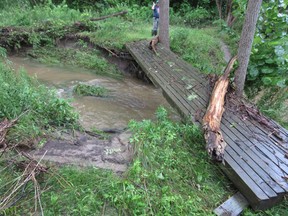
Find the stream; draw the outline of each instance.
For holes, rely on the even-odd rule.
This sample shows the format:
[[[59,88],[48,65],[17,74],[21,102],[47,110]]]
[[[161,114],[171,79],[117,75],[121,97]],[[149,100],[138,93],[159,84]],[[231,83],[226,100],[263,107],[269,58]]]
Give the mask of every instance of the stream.
[[[82,126],[88,130],[92,128],[102,129],[113,128],[125,128],[131,119],[138,120],[153,118],[157,108],[161,105],[171,110],[170,106],[162,95],[161,89],[157,89],[152,85],[136,79],[127,76],[122,80],[118,80],[111,78],[93,74],[92,71],[73,67],[49,66],[21,57],[10,57],[9,60],[13,62],[14,67],[15,69],[24,68],[30,76],[36,76],[38,80],[46,85],[56,88],[61,97],[72,98],[72,104],[80,114],[80,121]],[[100,98],[101,97],[83,96],[73,96],[73,87],[79,83],[84,83],[104,87],[109,90],[108,97]]]

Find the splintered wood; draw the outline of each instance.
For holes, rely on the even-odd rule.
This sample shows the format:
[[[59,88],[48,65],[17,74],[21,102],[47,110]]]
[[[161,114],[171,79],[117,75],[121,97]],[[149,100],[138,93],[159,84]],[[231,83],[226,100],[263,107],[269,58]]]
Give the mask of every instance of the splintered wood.
[[[226,143],[222,135],[220,128],[221,121],[224,110],[225,97],[229,83],[228,77],[233,67],[233,65],[237,58],[235,55],[229,62],[226,68],[224,73],[218,80],[215,84],[205,116],[203,118],[203,125],[204,135],[206,142],[206,148],[210,156],[215,160],[220,162],[224,162],[224,151],[227,144]]]

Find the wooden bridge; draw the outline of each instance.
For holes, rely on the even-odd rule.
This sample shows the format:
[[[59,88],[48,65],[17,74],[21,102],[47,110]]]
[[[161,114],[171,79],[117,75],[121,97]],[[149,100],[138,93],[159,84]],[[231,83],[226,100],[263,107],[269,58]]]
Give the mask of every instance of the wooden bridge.
[[[224,138],[227,143],[227,147],[225,151],[225,165],[220,165],[225,173],[245,197],[251,206],[256,210],[263,210],[271,207],[278,202],[282,200],[284,196],[288,194],[288,131],[271,121],[273,128],[277,128],[277,135],[270,126],[265,126],[240,112],[237,107],[225,106],[225,110],[221,124],[221,128]],[[148,48],[148,41],[137,41],[126,45],[127,49],[154,84],[162,89],[164,95],[171,104],[174,107],[186,118],[190,119],[195,122],[201,121],[209,102],[210,93],[212,92],[207,77],[198,71],[169,50],[158,44],[157,49],[158,55]]]

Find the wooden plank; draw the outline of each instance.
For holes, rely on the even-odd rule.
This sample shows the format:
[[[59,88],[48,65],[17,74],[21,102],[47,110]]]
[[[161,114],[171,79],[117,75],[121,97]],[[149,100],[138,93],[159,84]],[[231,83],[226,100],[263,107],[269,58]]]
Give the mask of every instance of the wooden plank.
[[[225,165],[220,165],[221,169],[226,173],[239,190],[249,201],[251,205],[256,205],[261,201],[265,201],[269,200],[269,198],[263,191],[249,176],[242,168],[238,163],[237,165],[236,161],[234,161],[238,159],[233,159],[229,154],[225,154],[224,156],[225,160]],[[228,148],[229,150],[229,145]]]
[[[162,80],[168,77],[169,76],[163,76],[164,73],[165,75],[165,70],[163,70],[160,68],[158,68],[157,73],[153,73],[153,66],[151,66],[148,71],[148,72],[151,76],[152,74],[154,81],[156,76],[158,80]],[[176,96],[181,103],[186,105],[184,106],[187,107],[189,109],[197,109],[197,105],[196,107],[194,106],[191,107],[191,104],[187,103],[187,101],[183,100],[183,96],[182,98],[178,93]],[[166,84],[165,81],[161,82],[165,84],[161,85],[161,86],[165,91],[165,89],[169,89],[175,88],[173,89],[177,92],[176,93],[180,90],[179,89],[175,90],[176,87],[177,89],[177,85],[171,85],[171,88],[169,86],[169,80],[167,81],[166,79]],[[147,64],[148,64],[154,61],[149,60],[151,59],[146,60],[143,58],[141,59],[142,63],[141,63],[142,65],[143,61]],[[190,114],[192,114],[191,111]],[[159,82],[158,84],[160,85]],[[162,73],[162,77],[161,75]],[[147,72],[147,69],[146,70]],[[161,77],[158,77],[159,76]]]
[[[143,67],[143,70],[149,75],[147,76],[151,76],[152,80],[158,84],[158,85],[163,86],[164,86],[165,82],[162,77],[158,77],[158,74],[151,75],[151,70],[148,69],[151,69],[145,60],[138,56],[135,56],[135,58],[138,64]],[[192,114],[188,106],[188,108],[180,102],[178,97],[173,94],[173,91],[166,91],[166,94],[174,101],[178,101],[177,105],[180,106],[181,110],[184,110],[184,113],[188,114]],[[171,88],[167,88],[167,89],[172,90]],[[133,53],[132,54],[133,56]]]
[[[248,202],[244,196],[239,192],[238,192],[235,194],[222,204],[213,211],[216,215],[221,216],[237,216],[249,205]]]
[[[282,177],[283,173],[283,172],[287,174],[288,170],[288,166],[285,162],[286,158],[285,159],[285,154],[281,153],[276,149],[274,148],[273,150],[273,144],[271,140],[267,139],[267,135],[266,135],[262,133],[262,135],[261,140],[257,140],[257,136],[255,138],[256,132],[260,135],[261,135],[260,131],[253,131],[253,129],[256,130],[253,125],[252,126],[250,121],[245,121],[245,125],[243,125],[243,121],[242,121],[236,116],[227,112],[225,113],[224,114],[225,118],[224,119],[229,123],[226,123],[234,126],[230,129],[235,129],[237,130],[236,134],[238,135],[239,139],[240,140],[244,140],[248,138],[250,140],[254,139],[256,141],[252,142],[248,142],[249,146],[247,144],[247,148],[254,149],[255,154],[262,158],[273,167],[274,167],[276,172],[277,170]],[[269,146],[267,148],[267,144],[268,142]],[[247,143],[243,143],[243,145],[245,144]]]
[[[225,134],[228,132],[224,129],[222,130],[225,135],[224,139],[225,138],[228,143],[230,143],[229,148],[228,147],[226,153],[232,156],[237,162],[247,173],[255,182],[258,186],[264,190],[267,195],[271,197],[276,196],[280,193],[284,193],[284,189],[278,185],[278,182],[273,179],[270,174],[271,170],[267,165],[265,167],[264,163],[259,160],[255,161],[253,161],[253,157],[251,157],[251,155],[253,156],[253,152],[249,151],[244,151],[236,145],[230,145],[233,141],[233,136],[232,139],[229,135]],[[267,189],[267,185],[268,185],[270,189]],[[270,191],[273,189],[274,193]],[[267,168],[267,170],[266,170],[262,168]]]

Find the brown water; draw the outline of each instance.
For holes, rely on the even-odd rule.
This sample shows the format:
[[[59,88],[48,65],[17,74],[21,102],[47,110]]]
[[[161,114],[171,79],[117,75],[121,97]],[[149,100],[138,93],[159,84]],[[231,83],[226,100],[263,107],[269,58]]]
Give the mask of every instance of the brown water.
[[[72,103],[75,108],[79,111],[82,125],[87,129],[95,128],[99,129],[114,128],[120,129],[126,127],[128,122],[132,119],[138,120],[154,118],[155,110],[161,105],[169,109],[171,109],[169,105],[163,96],[160,89],[156,89],[153,85],[147,84],[142,81],[131,78],[126,78],[122,80],[117,80],[93,74],[92,71],[90,71],[78,68],[55,66],[49,66],[42,64],[20,57],[10,57],[10,61],[12,61],[15,68],[24,68],[29,74],[37,77],[39,81],[44,83],[49,86],[53,86],[57,89],[60,96],[64,97],[74,97],[73,102]],[[72,91],[74,86],[79,82],[83,82],[107,88],[110,92],[108,97],[104,98],[90,97],[75,97],[73,95]]]

